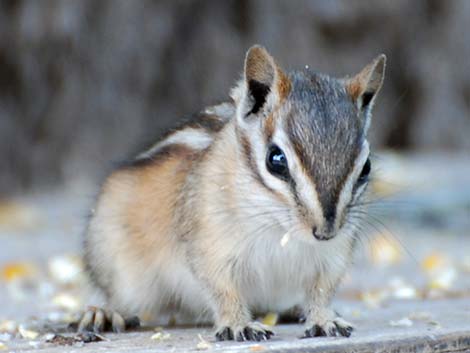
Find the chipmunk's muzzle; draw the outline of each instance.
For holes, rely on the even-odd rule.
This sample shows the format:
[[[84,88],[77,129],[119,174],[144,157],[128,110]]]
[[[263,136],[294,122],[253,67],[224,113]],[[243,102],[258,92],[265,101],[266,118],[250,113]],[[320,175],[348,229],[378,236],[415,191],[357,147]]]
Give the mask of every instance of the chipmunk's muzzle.
[[[324,240],[328,240],[332,239],[335,235],[334,227],[335,219],[334,215],[328,215],[326,218],[322,227],[313,226],[312,229],[312,233],[315,238],[322,241]]]
[[[335,235],[330,232],[326,232],[318,231],[317,227],[315,225],[312,230],[312,233],[313,235],[317,240],[324,241],[328,240],[333,238],[334,236]]]

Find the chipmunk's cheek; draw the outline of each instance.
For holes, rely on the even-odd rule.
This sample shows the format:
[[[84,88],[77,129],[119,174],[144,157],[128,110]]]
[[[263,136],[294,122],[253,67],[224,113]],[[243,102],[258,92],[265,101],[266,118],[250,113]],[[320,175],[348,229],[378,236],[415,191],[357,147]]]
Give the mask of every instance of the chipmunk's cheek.
[[[342,211],[339,217],[338,226],[337,232],[341,231],[346,223],[346,220],[348,216],[348,212],[344,211],[343,213]]]
[[[289,232],[289,233],[292,237],[297,239],[303,242],[311,244],[314,244],[319,241],[317,241],[312,234],[312,229],[302,222],[299,222],[295,227],[294,225],[295,232]]]

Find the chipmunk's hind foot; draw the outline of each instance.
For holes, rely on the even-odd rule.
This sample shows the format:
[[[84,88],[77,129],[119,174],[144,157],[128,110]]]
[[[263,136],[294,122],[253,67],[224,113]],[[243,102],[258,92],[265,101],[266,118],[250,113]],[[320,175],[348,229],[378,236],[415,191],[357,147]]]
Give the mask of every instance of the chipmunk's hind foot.
[[[216,332],[215,336],[218,341],[237,340],[235,341],[264,341],[270,339],[274,334],[274,333],[262,325],[258,323],[252,323],[242,328],[234,329],[226,326],[221,328]]]
[[[127,330],[140,327],[140,319],[136,316],[124,319],[118,312],[103,309],[96,307],[89,307],[82,316],[79,321],[77,331],[81,333],[86,332],[93,332],[98,333],[107,331],[111,331],[117,333],[123,332]]]

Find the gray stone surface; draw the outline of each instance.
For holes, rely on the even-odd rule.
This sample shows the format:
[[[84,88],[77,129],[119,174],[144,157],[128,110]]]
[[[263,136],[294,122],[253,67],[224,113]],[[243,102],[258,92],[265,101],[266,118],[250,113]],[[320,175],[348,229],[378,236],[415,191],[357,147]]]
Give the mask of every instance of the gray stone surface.
[[[321,338],[299,339],[304,329],[301,325],[282,325],[274,327],[276,334],[271,340],[260,342],[215,342],[211,328],[172,328],[164,329],[164,333],[170,334],[169,338],[161,341],[151,339],[152,331],[133,332],[122,334],[105,334],[106,341],[70,346],[56,346],[52,344],[43,343],[39,340],[34,343],[36,352],[59,352],[63,351],[78,352],[170,352],[198,351],[199,335],[209,344],[208,348],[202,350],[221,352],[261,351],[284,352],[436,352],[460,352],[470,349],[470,300],[407,301],[392,302],[386,307],[372,310],[365,308],[363,304],[355,302],[337,302],[335,306],[349,312],[356,312],[356,318],[351,318],[357,329],[350,338]],[[11,350],[18,352],[32,350],[31,343],[23,340],[17,340],[9,344]],[[411,318],[411,326],[394,326],[393,322],[399,321],[404,318]]]

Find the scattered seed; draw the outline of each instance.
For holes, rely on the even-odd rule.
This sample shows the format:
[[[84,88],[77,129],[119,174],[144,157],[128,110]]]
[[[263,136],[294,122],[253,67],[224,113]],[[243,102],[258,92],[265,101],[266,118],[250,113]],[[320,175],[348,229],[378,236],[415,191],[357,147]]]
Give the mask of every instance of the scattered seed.
[[[197,345],[196,344],[196,349],[199,350],[207,350],[211,348],[212,346],[209,342],[204,339],[201,334],[198,334],[199,341]]]
[[[430,313],[426,312],[413,312],[407,317],[412,320],[423,321],[427,321],[431,320],[432,317]]]
[[[448,258],[445,255],[438,252],[435,252],[425,257],[421,263],[421,266],[423,270],[427,273],[431,273],[439,269],[441,269],[447,266],[449,262]]]
[[[288,232],[286,232],[283,236],[280,241],[280,245],[284,248],[290,239],[290,233]]]
[[[63,285],[67,285],[77,283],[81,278],[83,273],[84,267],[83,263],[80,257],[75,255],[59,255],[51,258],[48,262],[48,268],[50,277],[56,282]]]
[[[404,279],[400,277],[394,277],[389,281],[388,286],[391,296],[397,299],[413,299],[417,298],[418,294],[417,290],[412,286],[410,284],[406,283]]]
[[[66,293],[60,293],[53,297],[52,302],[58,308],[70,311],[77,311],[81,306],[81,304],[77,297],[74,296]]]
[[[457,277],[457,272],[454,267],[448,267],[448,268],[441,270],[443,271],[438,271],[430,280],[428,284],[428,285],[430,289],[445,290],[450,289],[455,281]]]
[[[261,321],[264,325],[273,326],[274,326],[277,324],[278,318],[278,314],[276,313],[267,313]]]
[[[19,333],[22,338],[32,340],[36,339],[39,335],[39,333],[38,332],[26,329],[23,325],[19,325],[18,330]]]
[[[392,326],[397,327],[409,327],[413,325],[413,321],[412,321],[408,318],[406,317],[396,321],[391,321],[388,323]]]
[[[168,340],[171,336],[171,334],[161,331],[152,335],[151,338],[153,340],[161,341]]]
[[[381,234],[379,234],[373,238],[370,244],[370,259],[372,263],[385,266],[391,265],[399,263],[402,259],[402,254],[401,250],[400,245],[396,240],[388,236]]]
[[[20,279],[33,277],[37,272],[37,268],[33,264],[25,262],[15,262],[13,263],[9,263],[3,266],[2,271],[2,278],[7,282],[9,282]]]
[[[5,320],[0,322],[0,332],[5,333],[13,334],[17,332],[18,327],[17,323],[11,320]]]
[[[365,303],[368,308],[372,308],[374,309],[380,307],[383,302],[387,297],[387,294],[385,290],[372,290],[370,291],[366,291],[360,294],[360,299]]]

